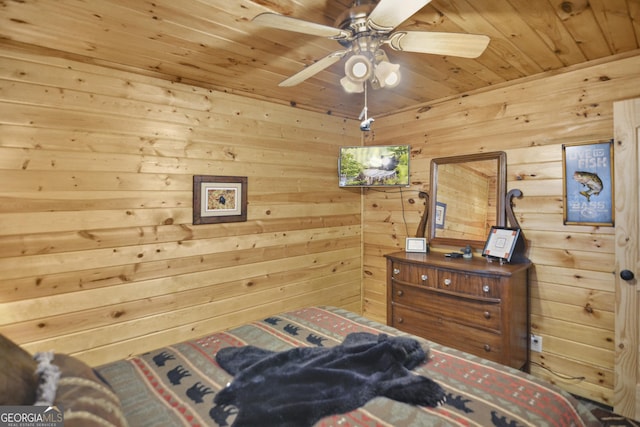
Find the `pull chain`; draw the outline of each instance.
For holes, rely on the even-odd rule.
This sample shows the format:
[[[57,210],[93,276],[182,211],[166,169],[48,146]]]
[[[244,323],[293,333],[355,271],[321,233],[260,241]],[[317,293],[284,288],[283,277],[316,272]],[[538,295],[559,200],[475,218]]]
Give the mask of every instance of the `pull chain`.
[[[360,129],[363,131],[370,131],[371,123],[375,120],[372,118],[368,118],[368,86],[367,82],[364,82],[364,92],[365,96],[364,103],[364,107],[361,113],[360,112],[359,120],[361,120]]]

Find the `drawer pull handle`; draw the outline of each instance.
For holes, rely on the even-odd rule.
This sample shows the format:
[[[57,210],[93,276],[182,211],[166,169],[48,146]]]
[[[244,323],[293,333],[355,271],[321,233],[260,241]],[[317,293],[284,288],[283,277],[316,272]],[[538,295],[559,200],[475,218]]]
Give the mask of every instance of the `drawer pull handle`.
[[[397,319],[397,323],[402,324],[404,321],[405,320],[401,317],[400,317]]]
[[[483,292],[488,293],[490,290],[490,286],[486,284],[482,287]]]
[[[400,297],[404,295],[404,292],[402,290],[398,290],[397,293],[398,296]]]
[[[422,281],[426,281],[428,280],[428,276],[425,274],[421,275],[421,277]]]
[[[489,311],[485,311],[484,314],[485,319],[490,319],[491,317],[491,313]]]
[[[396,268],[393,269],[393,274],[396,275],[400,273],[400,269]]]
[[[489,344],[485,344],[484,346],[484,350],[487,352],[490,352],[491,350],[491,346]]]
[[[444,279],[444,285],[446,286],[450,286],[452,282],[452,280],[448,278],[446,279]]]

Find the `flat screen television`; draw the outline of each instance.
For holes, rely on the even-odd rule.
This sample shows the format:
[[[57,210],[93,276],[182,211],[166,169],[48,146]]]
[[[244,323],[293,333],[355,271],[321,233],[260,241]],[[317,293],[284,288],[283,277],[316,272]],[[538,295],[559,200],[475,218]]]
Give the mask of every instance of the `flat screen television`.
[[[410,145],[386,145],[384,146],[349,146],[340,148],[338,166],[340,187],[394,187],[409,186],[409,163]]]

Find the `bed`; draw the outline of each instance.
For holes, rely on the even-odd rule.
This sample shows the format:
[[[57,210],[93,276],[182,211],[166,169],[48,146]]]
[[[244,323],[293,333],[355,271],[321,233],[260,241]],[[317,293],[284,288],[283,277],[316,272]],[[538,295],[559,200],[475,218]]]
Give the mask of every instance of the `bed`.
[[[406,334],[388,326],[377,323],[345,310],[332,307],[309,307],[272,316],[232,329],[158,349],[126,360],[121,360],[96,368],[97,373],[106,380],[119,398],[124,416],[131,427],[232,425],[239,415],[236,408],[214,404],[214,398],[235,378],[216,362],[216,355],[224,348],[233,351],[248,347],[278,355],[302,349],[337,349],[350,336],[370,336],[415,339],[428,356],[428,361],[412,369],[412,374],[432,380],[442,387],[446,401],[440,406],[414,406],[386,397],[374,397],[359,408],[344,413],[328,415],[314,422],[315,426],[556,426],[595,426],[600,425],[587,409],[570,395],[547,383],[522,372]],[[285,392],[282,384],[273,382],[273,397]],[[318,406],[324,397],[322,387],[317,387]],[[233,355],[235,361],[242,363],[242,357]]]

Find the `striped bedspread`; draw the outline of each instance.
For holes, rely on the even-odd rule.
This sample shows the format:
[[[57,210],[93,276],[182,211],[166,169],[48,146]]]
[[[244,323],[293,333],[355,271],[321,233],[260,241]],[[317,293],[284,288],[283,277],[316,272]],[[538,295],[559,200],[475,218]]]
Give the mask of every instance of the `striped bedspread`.
[[[233,409],[222,410],[214,405],[212,397],[232,379],[215,361],[215,353],[222,347],[251,345],[275,351],[280,351],[303,346],[333,346],[341,343],[347,334],[354,332],[384,333],[392,336],[407,335],[391,327],[374,322],[347,311],[331,307],[311,307],[273,316],[227,331],[180,343],[128,359],[101,366],[97,370],[111,385],[121,400],[124,413],[131,427],[164,426],[231,426],[235,417]],[[447,404],[434,408],[414,407],[378,396],[356,411],[325,417],[315,426],[515,426],[543,427],[548,426],[600,426],[596,419],[571,396],[555,387],[525,373],[417,338],[430,353],[430,361],[415,369],[415,373],[434,379],[447,391]]]

